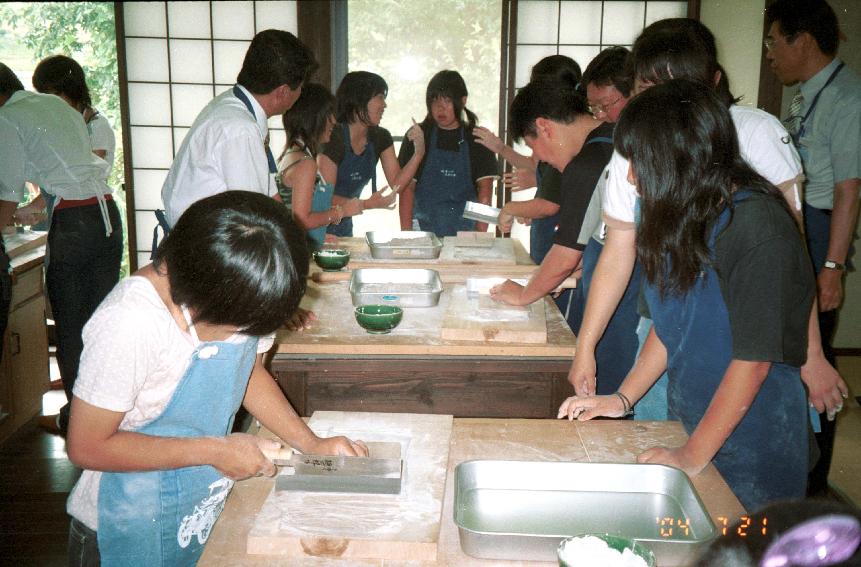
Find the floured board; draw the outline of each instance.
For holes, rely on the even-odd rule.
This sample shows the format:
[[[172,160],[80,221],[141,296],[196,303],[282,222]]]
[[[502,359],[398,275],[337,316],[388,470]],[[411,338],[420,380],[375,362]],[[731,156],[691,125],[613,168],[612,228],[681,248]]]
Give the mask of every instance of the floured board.
[[[342,412],[315,412],[309,422],[311,429],[321,436],[343,435],[371,442],[383,441],[400,443],[404,460],[402,492],[396,495],[272,491],[268,496],[249,531],[246,548],[248,553],[289,557],[331,557],[357,559],[436,560],[453,416],[442,415]]]
[[[457,243],[457,247],[478,247],[487,248],[492,247],[496,236],[493,233],[472,231],[458,231],[456,235]]]
[[[494,238],[491,246],[476,246],[475,238],[462,239],[458,237],[445,237],[439,259],[439,264],[483,264],[516,265],[513,240],[509,238]]]
[[[2,236],[8,256],[14,258],[38,247],[47,244],[47,232],[27,231],[25,232],[18,232]]]
[[[448,340],[517,343],[547,343],[545,304],[543,300],[524,307],[512,306],[495,302],[486,295],[468,296],[465,285],[456,285],[451,293],[451,299],[443,318],[441,329],[441,339]]]

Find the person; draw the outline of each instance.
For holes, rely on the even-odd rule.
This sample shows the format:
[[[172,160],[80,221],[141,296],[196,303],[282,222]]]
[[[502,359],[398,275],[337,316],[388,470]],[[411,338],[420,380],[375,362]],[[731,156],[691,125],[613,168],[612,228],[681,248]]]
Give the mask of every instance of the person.
[[[46,286],[56,326],[57,360],[64,387],[70,400],[77,376],[82,346],[81,333],[84,325],[100,303],[119,279],[123,245],[122,221],[110,187],[105,182],[105,162],[92,153],[88,132],[79,112],[57,96],[25,92],[19,81],[8,89],[0,111],[0,168],[3,172],[2,184],[14,195],[22,194],[26,182],[32,182],[56,198],[48,239]],[[49,416],[40,423],[53,432],[66,432],[70,406],[66,405],[57,417]]]
[[[698,21],[685,18],[657,21],[645,29],[635,43],[631,56],[635,66],[634,94],[639,93],[653,85],[675,77],[691,78],[711,85],[729,108],[738,132],[740,147],[743,157],[755,170],[781,189],[792,211],[800,219],[799,183],[802,175],[800,161],[783,126],[772,116],[757,109],[737,105],[716,57],[714,38],[710,31]],[[577,352],[568,378],[580,395],[595,391],[594,349],[624,290],[623,283],[628,281],[636,259],[637,189],[626,181],[628,165],[622,156],[614,156],[610,163],[602,213],[607,229],[604,248],[595,270],[578,341]],[[846,385],[824,358],[819,344],[818,329],[811,325],[806,363],[801,373],[809,392],[810,402],[818,408],[836,406]],[[657,382],[638,406],[635,419],[667,419],[666,378]],[[642,318],[638,330],[645,341],[650,323],[648,318]]]
[[[582,254],[594,227],[584,225],[585,219],[595,216],[589,214],[589,207],[598,204],[591,198],[597,182],[612,154],[612,139],[613,125],[595,119],[590,113],[585,98],[571,87],[555,81],[539,78],[522,89],[512,102],[510,131],[515,139],[522,138],[537,159],[547,162],[562,173],[561,188],[562,201],[559,224],[552,247],[525,287],[510,280],[492,287],[489,294],[495,300],[514,305],[526,305],[540,299],[554,289],[580,265]]]
[[[472,133],[479,119],[467,106],[468,91],[462,76],[455,70],[444,70],[435,74],[429,82],[426,91],[427,114],[421,125],[426,153],[416,173],[415,179],[410,182],[402,194],[400,208],[403,229],[407,219],[415,218],[420,230],[435,233],[438,237],[455,236],[458,231],[487,231],[487,224],[467,219],[462,216],[467,202],[472,200],[489,206],[492,198],[493,182],[498,176],[498,167],[494,153],[476,142]],[[401,145],[398,161],[405,168],[417,151],[409,139]]]
[[[191,204],[202,198],[235,188],[258,192],[279,199],[275,182],[276,164],[268,145],[269,138],[267,119],[289,110],[301,94],[302,85],[318,66],[312,52],[292,34],[282,30],[269,29],[255,34],[247,51],[235,85],[211,101],[198,115],[184,139],[166,177],[161,194],[165,206],[162,227],[168,230]]]
[[[796,221],[778,189],[753,170],[741,157],[735,124],[727,107],[710,84],[675,78],[647,90],[630,101],[616,129],[615,148],[630,164],[628,177],[640,195],[641,222],[637,226],[637,253],[645,274],[644,296],[654,324],[636,363],[615,395],[570,397],[560,406],[559,416],[584,420],[599,416],[618,417],[625,415],[666,368],[669,377],[668,400],[670,418],[680,420],[690,437],[682,447],[652,447],[637,457],[638,462],[675,466],[693,477],[712,461],[744,507],[750,511],[780,499],[804,497],[808,451],[806,395],[799,377],[806,356],[807,326],[815,289],[812,271]]]
[[[326,240],[326,227],[340,222],[342,218],[360,213],[357,199],[342,205],[332,203],[334,187],[319,172],[316,161],[321,145],[329,142],[335,122],[335,98],[327,88],[317,83],[308,83],[303,88],[302,94],[292,108],[283,115],[283,123],[287,139],[282,157],[281,179],[283,189],[282,198],[290,202],[293,217],[306,231],[314,248],[320,248]]]
[[[861,77],[838,58],[839,30],[835,13],[826,1],[801,1],[779,0],[766,9],[766,21],[769,26],[766,57],[774,73],[785,86],[800,83],[799,96],[793,101],[787,125],[802,160],[806,177],[804,188],[804,224],[808,247],[817,277],[819,310],[817,319],[824,356],[831,365],[835,364],[832,342],[843,294],[843,282],[850,259],[859,206],[859,188],[861,184]],[[836,426],[834,415],[842,406],[842,400],[816,407],[820,412],[821,432],[816,434],[821,456],[810,476],[810,495],[821,494],[826,490]]]
[[[363,187],[371,180],[373,194],[367,199],[361,199],[357,203],[359,210],[393,207],[399,191],[413,178],[424,155],[424,140],[417,128],[411,128],[407,136],[416,146],[415,156],[402,169],[395,155],[392,137],[380,124],[386,105],[388,87],[382,76],[366,71],[356,71],[345,74],[336,92],[337,106],[336,118],[338,122],[329,141],[318,158],[318,164],[322,176],[334,185],[334,203],[343,207],[350,206],[347,201],[360,198]],[[327,226],[327,233],[337,236],[353,236],[352,217],[345,217],[340,223]],[[378,160],[381,164],[390,188],[377,191],[376,168]]]
[[[533,199],[522,201],[509,201],[503,205],[496,223],[502,233],[510,232],[514,219],[530,225],[529,254],[534,263],[540,264],[552,245],[558,221],[558,216],[561,199],[560,189],[561,173],[545,162],[535,163],[532,157],[521,155],[486,128],[477,126],[473,131],[476,141],[504,159],[515,168],[512,172],[504,174],[505,185],[514,192],[535,186],[537,189]],[[558,53],[543,58],[534,65],[530,73],[530,82],[542,76],[556,80],[577,89],[580,84],[582,73],[579,64],[572,58]],[[560,309],[564,314],[569,308],[571,292],[567,291],[555,299]]]
[[[69,556],[75,564],[144,565],[194,565],[236,479],[275,474],[275,467],[260,450],[280,447],[280,443],[230,431],[240,403],[276,436],[303,453],[367,456],[366,446],[343,437],[320,438],[296,414],[261,359],[273,343],[275,331],[297,306],[305,290],[309,256],[303,232],[283,205],[264,195],[248,191],[226,191],[193,203],[185,212],[157,249],[154,260],[114,288],[86,326],[80,378],[75,388],[67,446],[69,459],[84,471],[69,496],[67,509],[71,517]]]

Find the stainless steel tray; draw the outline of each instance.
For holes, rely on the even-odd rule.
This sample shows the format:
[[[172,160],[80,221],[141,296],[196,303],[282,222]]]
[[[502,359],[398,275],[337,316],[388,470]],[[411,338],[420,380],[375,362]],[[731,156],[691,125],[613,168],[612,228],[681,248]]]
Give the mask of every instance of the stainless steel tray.
[[[443,288],[439,273],[435,270],[425,269],[363,268],[352,271],[349,288],[354,306],[373,304],[395,305],[403,307],[432,307],[437,305]]]
[[[465,553],[476,557],[496,559],[557,561],[556,548],[561,540],[572,535],[587,533],[606,533],[633,538],[652,549],[661,567],[691,564],[701,550],[717,533],[715,527],[687,476],[680,470],[663,465],[475,460],[458,464],[455,473],[454,521],[458,527],[461,546]]]
[[[490,224],[497,224],[499,215],[501,209],[475,202],[469,201],[465,204],[465,208],[462,216],[468,219]]]
[[[371,231],[366,234],[366,239],[373,259],[437,259],[442,249],[442,242],[433,232],[417,231]]]

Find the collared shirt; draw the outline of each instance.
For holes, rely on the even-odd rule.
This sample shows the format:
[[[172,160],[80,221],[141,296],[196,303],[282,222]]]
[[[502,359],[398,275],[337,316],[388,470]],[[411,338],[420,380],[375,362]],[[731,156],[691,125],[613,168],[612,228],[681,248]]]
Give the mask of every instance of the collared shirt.
[[[270,172],[264,146],[268,130],[266,113],[252,95],[240,85],[254,108],[254,117],[230,89],[216,97],[199,114],[185,138],[174,160],[162,189],[162,197],[169,224],[173,226],[185,210],[193,203],[204,198],[230,190],[245,190],[273,196],[277,193],[276,185]]]
[[[805,116],[817,93],[821,92],[818,102],[804,124],[804,133],[799,141],[806,178],[805,191],[805,201],[812,206],[821,209],[831,209],[833,205],[833,194],[835,184],[848,179],[861,178],[861,78],[846,65],[823,91],[823,86],[841,61],[835,58],[832,62],[807,81],[801,84],[800,89],[804,99],[800,115]]]
[[[0,200],[19,202],[26,192],[25,181],[35,183],[49,193],[61,199],[80,200],[113,192],[103,181],[107,163],[91,152],[91,144],[83,117],[58,96],[16,91],[0,109]]]

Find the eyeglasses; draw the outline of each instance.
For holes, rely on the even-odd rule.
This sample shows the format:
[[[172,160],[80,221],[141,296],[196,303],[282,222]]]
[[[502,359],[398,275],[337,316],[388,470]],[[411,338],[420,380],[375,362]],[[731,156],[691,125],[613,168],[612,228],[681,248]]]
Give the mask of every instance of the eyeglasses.
[[[772,37],[768,37],[763,40],[763,44],[767,51],[772,51],[775,45],[777,38]],[[793,34],[785,37],[785,41],[787,44],[792,43],[798,34]]]
[[[625,97],[621,96],[612,102],[607,104],[589,104],[588,107],[589,112],[594,116],[596,116],[599,114],[604,114],[608,113],[609,109]]]

